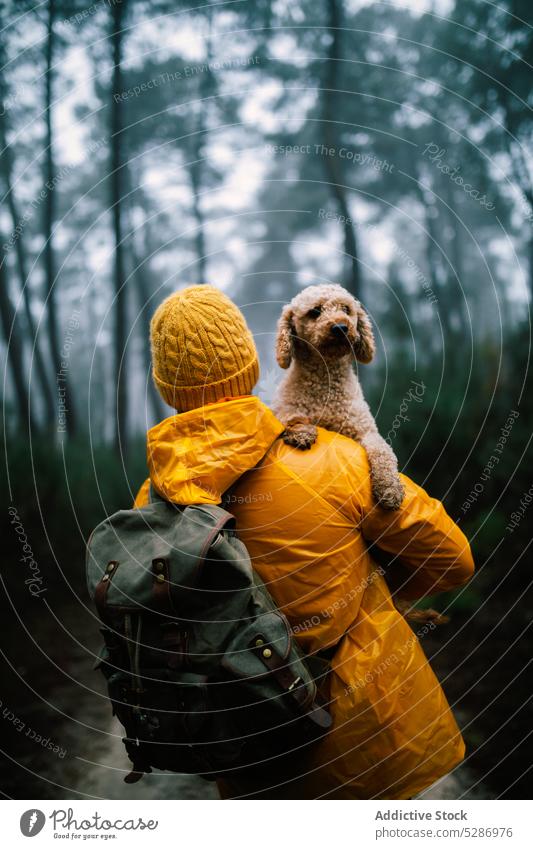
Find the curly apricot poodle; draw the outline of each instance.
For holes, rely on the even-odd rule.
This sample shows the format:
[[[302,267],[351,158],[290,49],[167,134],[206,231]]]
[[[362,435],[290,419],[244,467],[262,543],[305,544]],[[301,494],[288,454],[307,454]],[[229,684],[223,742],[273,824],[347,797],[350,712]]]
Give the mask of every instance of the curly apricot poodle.
[[[403,500],[404,490],[398,474],[397,458],[389,445],[380,435],[353,367],[353,359],[368,364],[374,356],[375,344],[370,320],[362,305],[347,291],[336,283],[308,286],[284,308],[278,324],[276,355],[279,366],[290,371],[281,383],[273,408],[278,417],[287,427],[284,438],[287,443],[302,449],[309,448],[316,439],[316,424],[361,442],[366,451],[370,465],[374,498],[382,508],[397,509]]]

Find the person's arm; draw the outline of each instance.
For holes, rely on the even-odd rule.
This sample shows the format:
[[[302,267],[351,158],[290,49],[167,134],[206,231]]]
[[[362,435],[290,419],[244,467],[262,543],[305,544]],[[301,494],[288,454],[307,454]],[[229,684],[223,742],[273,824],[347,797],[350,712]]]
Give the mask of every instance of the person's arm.
[[[387,578],[390,587],[401,598],[414,599],[452,589],[462,585],[470,579],[474,571],[474,564],[469,544],[463,533],[447,514],[443,506],[438,500],[430,498],[427,493],[408,478],[401,474],[405,490],[405,497],[400,508],[394,511],[387,511],[370,504],[363,509],[360,529],[367,540],[389,555]]]

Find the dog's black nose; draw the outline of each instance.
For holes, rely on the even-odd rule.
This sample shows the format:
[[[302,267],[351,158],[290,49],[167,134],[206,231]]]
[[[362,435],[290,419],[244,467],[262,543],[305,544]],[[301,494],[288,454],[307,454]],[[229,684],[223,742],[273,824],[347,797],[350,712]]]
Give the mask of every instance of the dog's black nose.
[[[331,333],[334,337],[339,338],[346,336],[348,329],[348,324],[334,324],[331,328]]]

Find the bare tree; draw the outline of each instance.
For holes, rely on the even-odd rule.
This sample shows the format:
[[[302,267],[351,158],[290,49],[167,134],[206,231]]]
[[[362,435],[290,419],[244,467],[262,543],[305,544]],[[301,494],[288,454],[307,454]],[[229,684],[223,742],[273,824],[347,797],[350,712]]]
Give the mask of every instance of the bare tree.
[[[139,322],[142,341],[142,354],[144,367],[147,373],[151,372],[150,319],[150,312],[149,308],[151,289],[147,273],[147,267],[144,258],[147,252],[146,237],[149,233],[149,226],[145,219],[142,229],[135,232],[130,224],[128,228],[130,237],[128,245],[129,251],[133,265],[133,279],[135,287],[138,307],[140,311]],[[150,376],[148,382],[148,394],[154,416],[157,422],[165,417],[165,408],[154,382]]]
[[[28,329],[33,348],[32,354],[35,365],[38,384],[44,403],[47,422],[53,422],[55,417],[55,408],[54,397],[47,373],[43,355],[38,341],[35,323],[32,311],[31,298],[26,265],[26,256],[24,248],[22,232],[18,232],[14,246],[16,261]],[[5,65],[4,51],[0,47],[0,173],[4,186],[6,200],[14,231],[21,221],[12,186],[12,178],[13,162],[12,151],[7,141],[6,112],[4,107],[5,99],[5,83],[2,70]]]
[[[341,55],[342,19],[342,0],[327,0],[327,27],[330,38],[330,43],[325,64],[325,69],[321,95],[322,99],[322,131],[324,144],[338,152],[339,146],[338,115],[342,114],[342,110],[338,108],[339,72]],[[357,239],[352,215],[349,207],[347,190],[344,184],[345,176],[341,161],[337,154],[324,156],[324,160],[330,187],[343,223],[344,249],[349,266],[345,283],[347,289],[357,298],[361,299],[362,281],[359,260]]]
[[[197,101],[194,107],[193,127],[190,140],[191,160],[188,169],[193,197],[192,210],[195,221],[195,247],[197,258],[197,283],[205,283],[207,272],[205,226],[205,219],[201,202],[201,194],[203,182],[202,177],[206,167],[205,154],[208,132],[209,98],[216,89],[210,67],[212,56],[212,9],[208,7],[205,14],[207,23],[206,46],[206,68],[199,76],[196,87]]]
[[[197,259],[197,283],[206,283],[206,262],[205,221],[200,200],[200,196],[202,185],[201,181],[203,150],[203,138],[205,131],[203,124],[202,104],[200,104],[197,115],[196,127],[191,140],[192,154],[193,158],[188,169],[190,177],[193,200],[193,214],[195,221],[195,247]]]
[[[61,358],[57,315],[55,258],[53,240],[53,229],[56,216],[56,191],[53,128],[52,124],[54,68],[56,37],[54,31],[57,9],[56,0],[48,0],[45,84],[45,116],[46,132],[45,137],[44,196],[44,206],[43,225],[45,242],[44,249],[44,258],[46,289],[46,313],[50,350],[54,369],[57,375],[61,370]],[[72,393],[68,375],[64,374],[61,378],[65,401],[67,434],[71,437],[76,433],[76,418]]]
[[[114,292],[115,296],[114,313],[114,373],[116,393],[115,428],[115,445],[118,451],[127,451],[127,426],[128,406],[126,347],[126,331],[127,313],[122,204],[125,165],[122,156],[123,107],[120,95],[123,89],[122,74],[123,30],[126,0],[112,4],[112,28],[111,39],[113,62],[110,113],[110,150],[111,154],[110,197],[114,237]]]
[[[29,399],[24,371],[23,350],[23,339],[20,328],[19,319],[11,303],[8,290],[8,284],[5,265],[5,257],[0,263],[0,319],[8,353],[8,361],[10,365],[19,419],[29,430],[33,429],[34,422],[29,406]]]

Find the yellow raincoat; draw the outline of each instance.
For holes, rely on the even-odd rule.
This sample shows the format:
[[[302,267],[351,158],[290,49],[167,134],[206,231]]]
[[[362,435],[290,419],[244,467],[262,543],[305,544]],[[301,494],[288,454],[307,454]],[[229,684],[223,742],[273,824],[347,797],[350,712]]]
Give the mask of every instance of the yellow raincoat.
[[[431,784],[463,760],[464,744],[442,690],[423,653],[417,636],[394,606],[381,569],[369,554],[369,542],[375,542],[384,551],[398,555],[396,568],[403,581],[401,595],[410,599],[460,586],[470,578],[474,569],[468,541],[439,503],[403,475],[406,495],[400,510],[391,513],[376,507],[371,494],[368,461],[364,449],[352,440],[319,428],[317,443],[306,453],[286,445],[278,438],[284,427],[256,397],[245,395],[167,418],[148,432],[147,451],[150,479],[163,496],[177,503],[219,503],[223,492],[230,490],[228,509],[235,514],[240,536],[247,546],[254,566],[290,622],[303,650],[310,653],[336,646],[328,679],[334,728],[314,750],[299,779],[281,790],[283,798],[409,798]],[[147,503],[148,480],[137,495],[136,507]]]

